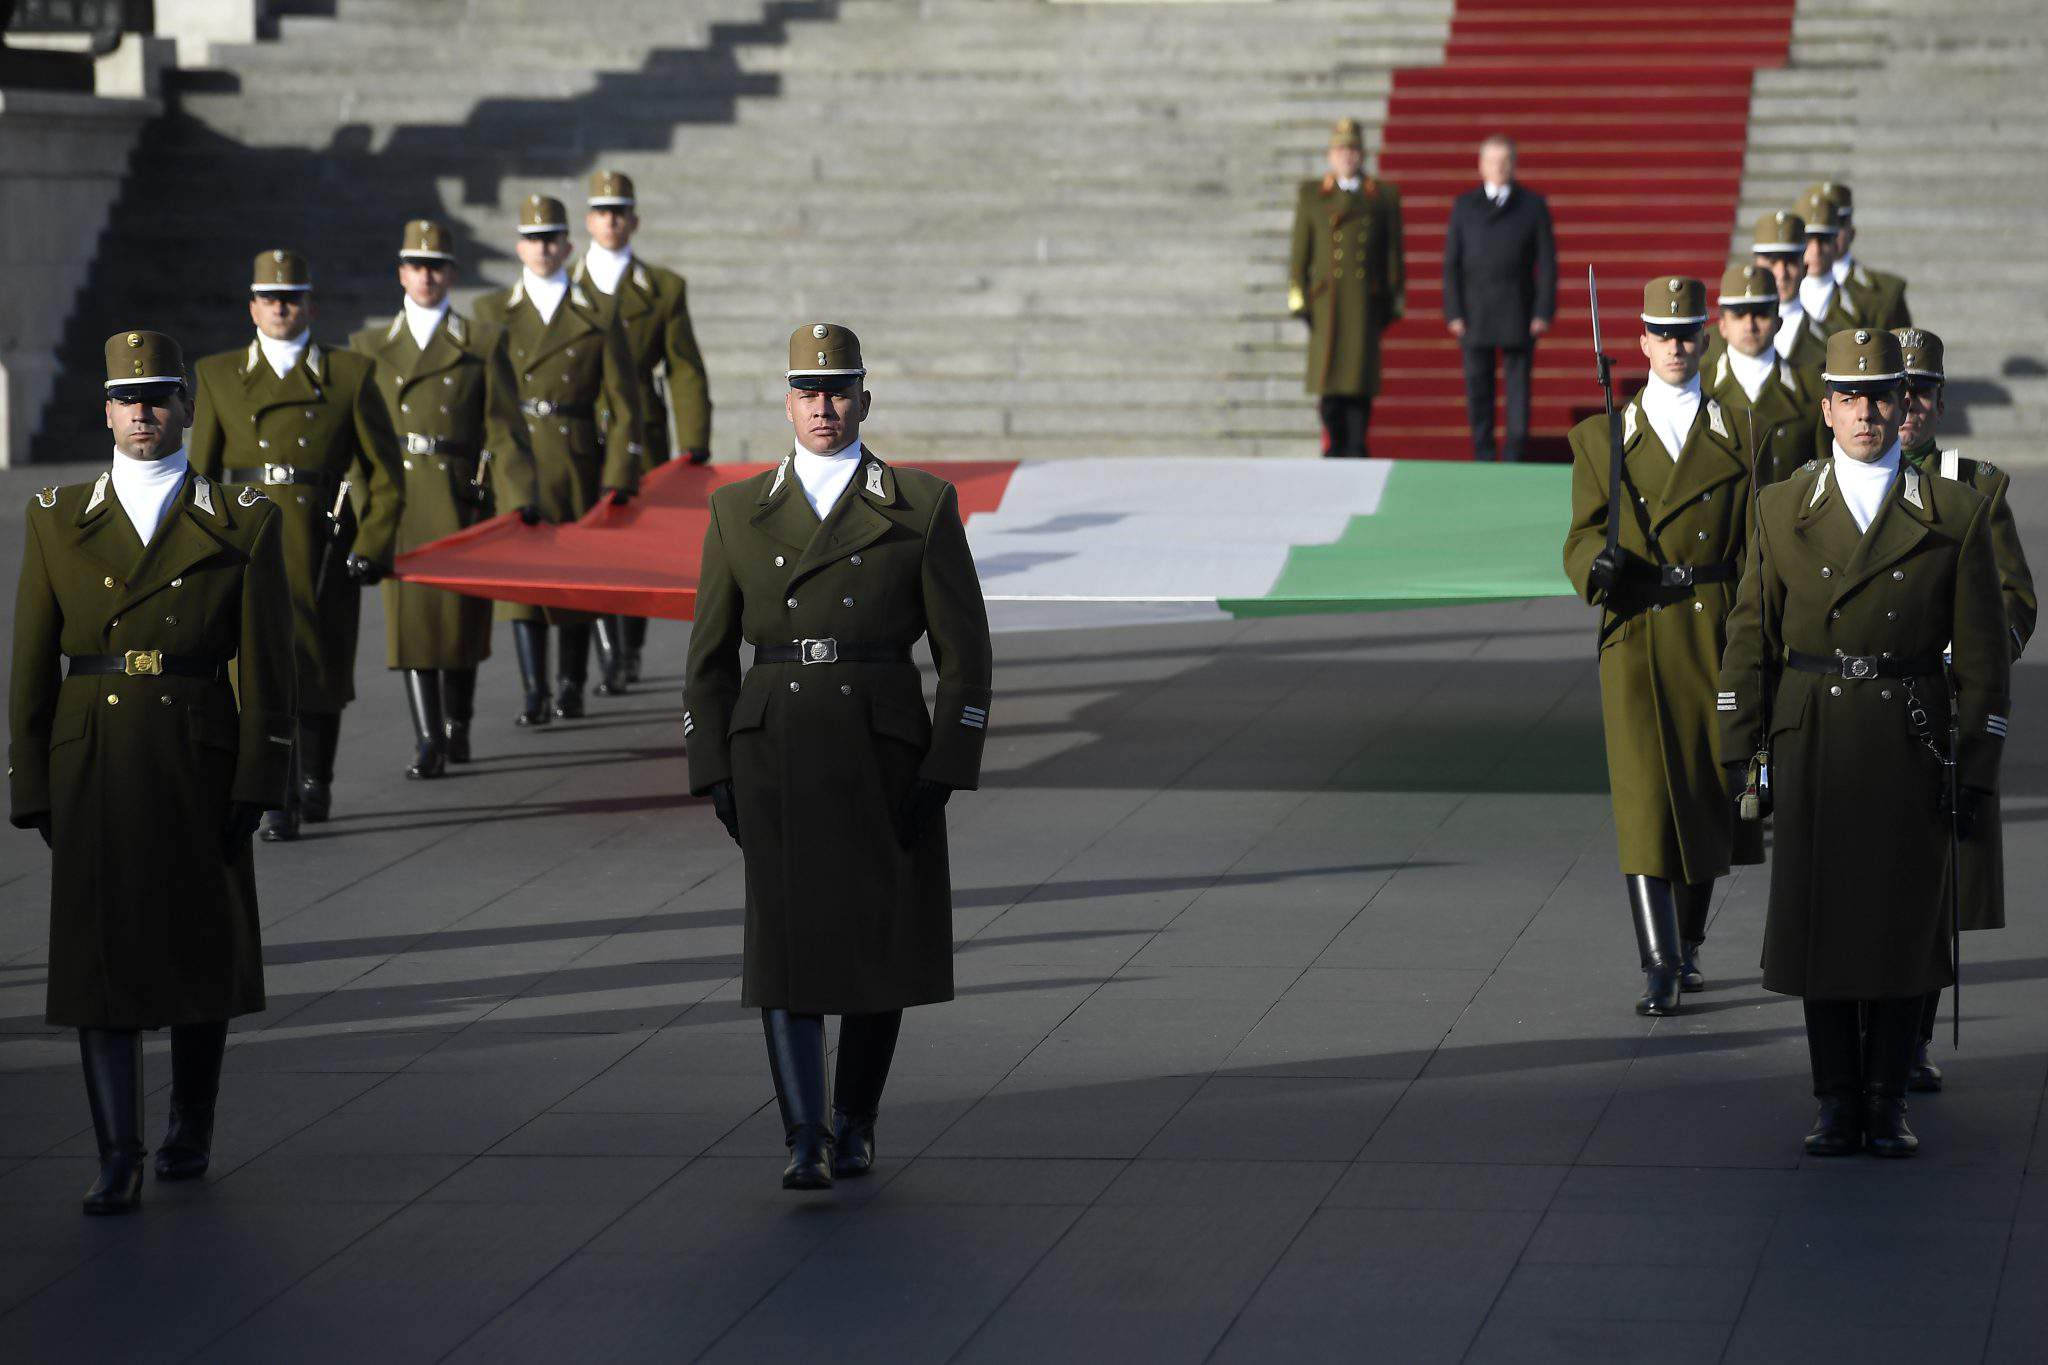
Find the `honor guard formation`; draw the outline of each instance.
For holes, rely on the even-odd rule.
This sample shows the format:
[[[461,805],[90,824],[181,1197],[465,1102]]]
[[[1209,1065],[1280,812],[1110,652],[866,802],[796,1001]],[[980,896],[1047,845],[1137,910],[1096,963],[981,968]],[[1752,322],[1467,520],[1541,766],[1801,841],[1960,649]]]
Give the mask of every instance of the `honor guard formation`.
[[[143,1188],[140,1031],[170,1029],[174,1085],[156,1175],[187,1180],[207,1172],[228,1020],[265,1007],[252,837],[286,844],[331,815],[342,713],[352,700],[362,587],[383,586],[387,667],[401,675],[417,743],[406,776],[427,781],[472,760],[478,671],[491,652],[492,605],[390,577],[397,556],[501,513],[557,524],[632,498],[658,462],[709,459],[711,403],[682,278],[637,256],[634,183],[603,169],[590,176],[580,256],[561,200],[529,196],[508,228],[521,274],[465,317],[449,306],[460,257],[448,227],[426,218],[404,224],[396,248],[400,311],[333,347],[317,339],[314,267],[288,248],[254,258],[248,345],[186,363],[175,340],[150,330],[116,333],[104,353],[111,470],[32,500],[14,625],[10,777],[13,823],[39,832],[53,853],[47,1021],[77,1030],[101,1166],[86,1211],[133,1211]],[[2033,630],[2037,603],[2000,470],[1941,445],[1943,342],[1911,322],[1904,281],[1858,260],[1849,187],[1826,181],[1756,223],[1749,251],[1714,284],[1676,274],[1641,282],[1639,345],[1649,377],[1571,431],[1572,497],[1562,567],[1597,619],[1598,681],[1623,891],[1645,982],[1637,1012],[1669,1016],[1710,984],[1703,953],[1718,880],[1764,858],[1765,819],[1774,823],[1763,984],[1803,999],[1818,1113],[1807,1152],[1911,1154],[1905,1095],[1944,1084],[1928,1053],[1942,993],[1956,983],[1957,931],[2004,923],[1998,780],[2013,664]],[[977,787],[992,697],[989,626],[955,488],[937,476],[889,464],[862,434],[873,404],[859,337],[827,320],[795,328],[785,374],[792,453],[711,495],[685,689],[688,783],[741,848],[745,872],[744,1007],[759,1010],[789,1158],[782,1185],[809,1190],[868,1173],[904,1009],[954,997],[952,898],[945,815],[951,793]],[[1330,135],[1327,173],[1298,187],[1288,259],[1289,311],[1307,323],[1306,388],[1317,398],[1327,456],[1365,456],[1384,328],[1405,312],[1399,190],[1367,173],[1359,123],[1345,118]],[[1493,137],[1481,149],[1482,185],[1454,208],[1446,250],[1445,322],[1465,355],[1476,454],[1491,459],[1495,353],[1509,386],[1508,459],[1526,439],[1530,348],[1555,316],[1557,285],[1548,205],[1513,183],[1514,143]],[[520,728],[571,722],[638,682],[645,621],[504,603],[521,683]],[[930,708],[912,648],[924,640],[937,666]],[[838,1060],[828,1088],[825,1015],[842,1017]],[[1879,841],[1887,859],[1841,857]]]

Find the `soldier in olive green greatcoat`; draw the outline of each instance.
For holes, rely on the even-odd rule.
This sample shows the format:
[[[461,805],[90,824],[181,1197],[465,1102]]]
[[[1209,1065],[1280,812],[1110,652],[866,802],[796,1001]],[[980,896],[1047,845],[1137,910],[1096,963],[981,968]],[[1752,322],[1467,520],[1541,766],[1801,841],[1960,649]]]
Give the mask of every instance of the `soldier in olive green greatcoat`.
[[[1817,374],[1801,370],[1778,353],[1773,341],[1781,326],[1777,294],[1771,271],[1757,265],[1736,265],[1725,271],[1717,299],[1720,354],[1702,367],[1704,391],[1726,408],[1744,413],[1751,440],[1749,455],[1758,488],[1784,477],[1812,458],[1819,421],[1820,386]]]
[[[1714,723],[1715,682],[1751,506],[1750,436],[1745,415],[1702,393],[1697,367],[1706,319],[1705,286],[1696,279],[1666,276],[1645,284],[1640,345],[1651,366],[1644,387],[1621,409],[1624,489],[1610,490],[1610,425],[1605,414],[1584,420],[1569,434],[1574,456],[1572,521],[1562,551],[1565,572],[1586,601],[1602,608],[1598,649],[1604,733],[1620,859],[1647,985],[1637,1012],[1662,1016],[1679,1010],[1682,991],[1705,988],[1699,964],[1714,884],[1735,863],[1761,862],[1761,837],[1754,823],[1739,822],[1722,782]],[[1605,549],[1610,518],[1618,523],[1618,550]]]
[[[558,199],[534,194],[521,204],[517,250],[524,269],[510,290],[489,294],[476,304],[476,319],[506,330],[531,459],[507,461],[496,472],[500,505],[516,508],[529,523],[576,521],[605,498],[622,503],[635,493],[644,459],[642,408],[625,332],[618,319],[564,271],[571,252],[565,208]],[[530,727],[583,716],[592,616],[581,612],[500,602],[496,615],[511,622],[526,696],[516,724]],[[558,628],[560,685],[552,700],[547,635],[550,623]],[[601,407],[625,439],[600,440],[598,415]]]
[[[1971,841],[1986,796],[1995,790],[2009,707],[2010,640],[1990,531],[1991,501],[1959,480],[1930,477],[1902,462],[1903,360],[1896,336],[1857,328],[1831,337],[1825,374],[1832,454],[1763,491],[1721,673],[1722,752],[1736,765],[1768,746],[1775,802],[1771,882],[1762,960],[1765,989],[1803,997],[1818,1117],[1805,1149],[1826,1157],[1867,1147],[1881,1156],[1910,1156],[1918,1142],[1905,1123],[1905,1088],[1927,995],[1951,984],[1949,892],[1951,826],[1934,816],[1943,793],[1954,696],[1957,831]]]
[[[378,582],[390,568],[404,498],[396,440],[369,358],[321,346],[312,336],[312,281],[306,262],[293,252],[276,250],[255,258],[250,311],[258,333],[246,348],[207,356],[198,362],[196,410],[189,445],[193,469],[214,479],[265,486],[282,512],[283,555],[293,594],[299,655],[297,772],[283,807],[267,816],[260,835],[267,840],[296,839],[300,823],[327,820],[342,709],[354,698],[354,672],[360,617],[360,587]],[[341,498],[344,480],[353,492]]]
[[[1328,152],[1329,171],[1318,180],[1304,181],[1298,190],[1289,259],[1289,311],[1309,323],[1306,391],[1318,395],[1326,456],[1365,457],[1372,401],[1381,387],[1380,335],[1387,324],[1404,316],[1405,286],[1400,195],[1393,185],[1364,173],[1363,138],[1357,121],[1346,118],[1335,124]]]
[[[953,486],[926,472],[888,466],[860,441],[869,403],[858,339],[846,328],[820,322],[791,336],[787,407],[797,446],[775,469],[713,492],[689,655],[685,722],[692,794],[707,796],[746,858],[746,923],[742,1003],[761,1008],[790,1159],[785,1188],[817,1188],[872,1167],[875,1122],[904,1007],[953,998],[951,898],[944,806],[952,790],[976,788],[991,697],[991,646],[981,592]],[[831,1128],[826,1128],[824,1013],[843,1015]],[[935,711],[928,716],[911,647],[928,638],[938,675]],[[741,675],[740,644],[754,644],[753,666]]]
[[[1825,198],[1837,211],[1837,231],[1831,270],[1837,284],[1845,293],[1862,325],[1898,329],[1912,326],[1910,307],[1906,299],[1907,282],[1900,275],[1871,268],[1856,259],[1852,251],[1856,234],[1853,195],[1849,186],[1838,181],[1825,181],[1809,188],[1804,199]]]
[[[1944,410],[1945,363],[1941,338],[1925,329],[1903,328],[1894,332],[1901,342],[1905,387],[1900,435],[1902,460],[1924,474],[1964,482],[1988,499],[1987,523],[2015,663],[2021,656],[2035,626],[2039,602],[2009,501],[2010,476],[1990,462],[1964,457],[1958,449],[1941,449],[1937,439],[1938,421]],[[1996,792],[1986,795],[1979,813],[1978,834],[1959,849],[1958,896],[1963,930],[2003,928],[2006,922],[2001,810]],[[1940,1091],[1944,1076],[1927,1055],[1938,1013],[1940,993],[1929,995],[1908,1086],[1911,1091]]]
[[[1807,317],[1801,303],[1800,286],[1805,276],[1806,233],[1804,220],[1792,212],[1780,210],[1763,215],[1755,226],[1751,249],[1752,263],[1768,272],[1775,290],[1779,324],[1772,338],[1773,349],[1796,370],[1812,372],[1815,386],[1823,362],[1827,334],[1816,320]],[[1727,343],[1718,334],[1709,337],[1701,369],[1712,374]]]
[[[87,1213],[126,1213],[138,1206],[143,1175],[141,1029],[171,1029],[173,1078],[169,1132],[157,1151],[159,1179],[193,1179],[206,1171],[228,1018],[264,1008],[259,918],[249,839],[263,811],[282,803],[293,739],[293,608],[282,558],[285,517],[262,491],[223,485],[189,467],[182,441],[192,408],[180,347],[161,333],[132,330],[107,341],[106,420],[115,440],[112,467],[89,483],[43,489],[27,507],[25,547],[13,621],[8,772],[13,825],[38,830],[52,851],[47,1022],[77,1029],[101,1169],[84,1203]]]
[[[573,279],[590,290],[601,311],[617,317],[625,331],[643,406],[643,471],[668,460],[673,447],[695,465],[710,459],[711,405],[704,365],[688,312],[686,283],[681,275],[643,260],[630,245],[639,225],[636,192],[631,178],[622,172],[600,169],[589,176],[586,227],[592,242],[570,272]],[[648,621],[641,617],[600,617],[594,625],[602,676],[595,692],[607,696],[638,680]],[[600,409],[600,423],[609,442],[611,424],[608,410]]]
[[[490,514],[489,470],[494,460],[531,465],[504,329],[468,320],[451,309],[448,296],[458,271],[452,235],[442,223],[416,219],[404,228],[397,271],[403,294],[402,310],[386,325],[361,330],[350,338],[350,348],[377,361],[377,383],[399,432],[406,499],[394,550],[400,554],[461,530]],[[477,667],[491,652],[492,605],[489,601],[389,578],[383,583],[388,668],[403,671],[417,744],[408,778],[438,778],[448,764],[469,762]]]

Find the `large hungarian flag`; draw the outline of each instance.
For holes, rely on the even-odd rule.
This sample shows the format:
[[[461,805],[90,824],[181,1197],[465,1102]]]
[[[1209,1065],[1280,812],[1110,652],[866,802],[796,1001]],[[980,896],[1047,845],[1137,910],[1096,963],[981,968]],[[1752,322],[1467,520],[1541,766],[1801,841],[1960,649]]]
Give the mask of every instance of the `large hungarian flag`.
[[[1432,461],[1100,458],[1056,461],[934,463],[930,468],[956,485],[985,595],[991,604],[1017,604],[1034,624],[1080,624],[1420,607],[1571,595],[1559,558],[1570,506],[1569,469],[1545,465],[1481,465]],[[526,604],[679,619],[692,617],[710,491],[774,466],[758,464],[693,466],[672,462],[649,475],[640,496],[624,507],[601,506],[576,525],[528,527],[508,514],[399,557],[397,572],[404,580]]]

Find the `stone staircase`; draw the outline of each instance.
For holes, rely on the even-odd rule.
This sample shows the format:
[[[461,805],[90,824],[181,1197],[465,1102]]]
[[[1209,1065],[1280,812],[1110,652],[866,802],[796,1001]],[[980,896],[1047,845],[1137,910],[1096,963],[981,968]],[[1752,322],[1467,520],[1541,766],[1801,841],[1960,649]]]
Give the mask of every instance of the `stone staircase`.
[[[1907,276],[1915,321],[1941,334],[1947,346],[1946,442],[2005,464],[2048,463],[2048,326],[2047,154],[2039,130],[2048,124],[2048,88],[2038,74],[2048,58],[2048,8],[2029,0],[1952,0],[1934,17],[1894,0],[1800,0],[1791,67],[1758,73],[1736,248],[1747,248],[1749,225],[1765,210],[1789,206],[1806,185],[1830,176],[1849,182],[1856,194],[1859,259]]]
[[[314,261],[322,335],[335,338],[397,304],[391,247],[405,218],[434,213],[454,220],[468,260],[462,295],[512,280],[512,206],[536,190],[580,204],[583,173],[599,163],[629,170],[640,184],[643,255],[685,272],[713,386],[718,458],[769,458],[788,446],[781,400],[785,337],[796,322],[830,316],[861,331],[873,376],[877,447],[904,458],[1314,453],[1317,430],[1301,382],[1303,331],[1284,315],[1283,261],[1294,181],[1317,172],[1329,120],[1357,115],[1375,144],[1392,69],[1440,60],[1452,0],[1276,0],[1189,4],[1050,3],[1046,0],[608,0],[580,24],[555,0],[305,0],[285,5],[275,42],[224,51],[219,70],[180,80],[176,111],[146,138],[63,343],[68,365],[35,455],[60,460],[103,445],[95,367],[103,336],[125,325],[164,326],[198,352],[241,344],[248,257],[269,245],[295,245]]]

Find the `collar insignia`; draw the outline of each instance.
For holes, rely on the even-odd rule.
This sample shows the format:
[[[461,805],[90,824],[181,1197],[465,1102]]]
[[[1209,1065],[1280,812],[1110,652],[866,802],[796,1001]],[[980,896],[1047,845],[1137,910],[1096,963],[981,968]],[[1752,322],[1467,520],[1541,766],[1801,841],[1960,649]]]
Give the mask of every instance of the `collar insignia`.
[[[866,482],[865,486],[867,493],[874,497],[879,498],[883,497],[882,467],[879,463],[870,461],[866,469]]]
[[[251,507],[261,502],[269,501],[268,496],[252,487],[244,487],[236,500],[238,504],[244,507]]]
[[[517,307],[525,298],[523,279],[514,283],[508,299],[508,307]]]
[[[459,344],[467,344],[467,332],[466,325],[461,317],[451,310],[448,314],[446,320],[446,328],[451,338]]]
[[[1625,445],[1634,440],[1637,432],[1639,407],[1634,402],[1625,407],[1625,415],[1623,442]]]
[[[1925,510],[1921,494],[1921,483],[1919,471],[1908,468],[1902,471],[1903,493],[1904,500],[1917,509]]]
[[[54,507],[58,489],[54,486],[45,486],[35,496],[40,506],[46,509]]]
[[[643,291],[652,292],[651,280],[643,267],[636,262],[633,273],[633,280],[636,286]]]
[[[260,343],[252,339],[249,345],[245,365],[245,373],[254,371],[261,357]]]
[[[1708,398],[1706,405],[1709,426],[1713,433],[1725,440],[1730,439],[1729,431],[1724,421],[1721,407],[1717,401]]]
[[[1809,507],[1817,505],[1826,490],[1832,462],[1821,464],[1812,497],[1809,502]]]
[[[401,311],[393,319],[387,330],[386,341],[394,340],[398,335],[406,320],[406,316],[402,307]]]
[[[580,308],[587,310],[591,309],[593,305],[579,284],[573,284],[570,290],[570,296],[573,302]]]
[[[316,379],[324,381],[323,354],[318,344],[309,341],[304,356],[304,362],[310,373],[314,375]]]
[[[791,458],[786,456],[777,468],[775,477],[768,494],[770,498],[780,491],[786,480]]]
[[[193,479],[192,498],[194,504],[210,515],[217,515],[212,496],[212,486],[205,477],[195,475]]]
[[[102,474],[96,482],[92,493],[84,511],[89,514],[105,502],[110,484],[111,478],[111,471]]]
[[[1714,384],[1717,388],[1728,380],[1730,373],[1730,363],[1728,354],[1724,351],[1719,358],[1715,375]]]

